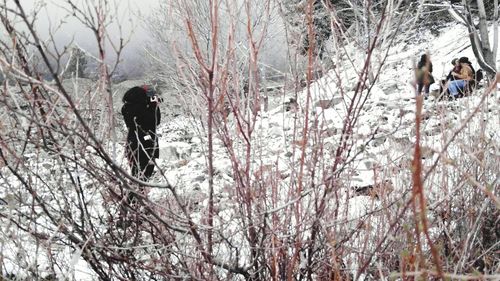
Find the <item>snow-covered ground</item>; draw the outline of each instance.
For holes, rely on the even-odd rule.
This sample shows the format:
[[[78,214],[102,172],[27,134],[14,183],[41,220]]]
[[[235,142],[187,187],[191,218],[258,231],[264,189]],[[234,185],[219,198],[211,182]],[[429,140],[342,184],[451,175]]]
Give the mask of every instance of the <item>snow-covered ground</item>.
[[[373,195],[358,195],[348,190],[345,198],[340,200],[340,213],[345,214],[340,220],[354,227],[358,219],[398,200],[411,190],[411,165],[415,141],[415,119],[416,103],[413,85],[413,66],[422,54],[427,52],[431,55],[436,81],[445,77],[452,67],[451,59],[466,56],[475,62],[465,29],[454,26],[444,30],[440,37],[430,38],[428,43],[409,47],[403,52],[396,46],[392,48],[379,80],[373,87],[353,132],[353,150],[357,152],[346,173],[350,187],[372,186],[387,181],[391,183],[384,200],[374,200]],[[463,144],[471,141],[470,135],[485,135],[491,143],[500,143],[500,93],[492,93],[481,106],[481,97],[486,87],[482,87],[469,97],[453,101],[441,101],[432,96],[424,101],[421,139],[424,174],[430,171],[425,184],[427,197],[432,208],[453,196],[453,187],[444,187],[441,178],[453,165],[431,169],[438,159],[449,158],[454,162],[464,156],[460,152]],[[163,138],[160,144],[162,151],[160,165],[164,167],[169,181],[195,203],[200,205],[200,213],[207,209],[208,179],[206,175],[205,154],[199,145],[204,141],[199,139],[200,124],[185,117],[179,117],[161,127]],[[293,153],[294,124],[298,120],[303,123],[305,110],[306,90],[299,95],[299,113],[285,111],[283,104],[259,115],[253,148],[260,152],[253,159],[254,166],[269,166],[285,177],[298,167],[300,153]],[[340,133],[346,114],[346,102],[355,92],[347,90],[342,96],[335,82],[335,75],[332,71],[311,85],[312,105],[319,105],[310,110],[309,125],[321,128],[328,136],[322,136],[322,145],[325,150],[319,163],[326,166],[333,161],[333,149],[338,146]],[[225,146],[220,142],[215,143],[215,194],[220,197],[220,202],[232,202],[227,187],[234,186],[232,170]],[[458,138],[464,141],[453,142],[447,147],[447,142],[465,122],[469,123],[464,132],[458,133]],[[222,205],[221,221],[231,217],[231,204]],[[354,274],[359,265],[355,256],[351,255],[346,258]],[[282,203],[286,202],[289,185],[285,182],[277,188],[282,191]],[[351,247],[362,247],[364,239],[371,235],[366,233],[353,241]],[[321,100],[330,100],[333,105],[325,109],[320,106]],[[492,174],[490,180],[498,180],[498,165],[490,168],[497,173]],[[285,102],[293,96],[285,92],[285,96],[274,97]],[[307,155],[313,154],[313,137],[307,148]],[[458,182],[460,175],[451,173],[450,182]],[[480,112],[472,114],[478,106]],[[474,63],[475,70],[480,68],[478,64]]]
[[[361,185],[371,184],[374,180],[371,172],[375,162],[383,167],[389,164],[387,162],[399,157],[410,157],[415,139],[415,91],[412,84],[413,77],[412,64],[424,52],[429,52],[434,66],[434,75],[436,80],[444,78],[452,67],[450,62],[453,58],[468,56],[476,69],[480,68],[474,59],[470,45],[465,29],[454,26],[444,30],[440,37],[431,39],[425,47],[416,45],[402,53],[395,46],[388,57],[380,79],[373,87],[354,132],[359,146],[363,144],[375,133],[373,142],[358,160],[362,163],[358,170],[360,175],[353,178]],[[199,122],[183,116],[179,116],[168,123],[160,126],[162,137],[160,144],[161,149],[160,162],[182,187],[182,181],[190,182],[199,176],[191,172],[205,165],[204,155],[200,146],[199,134],[201,130]],[[452,101],[440,101],[432,96],[425,100],[423,110],[424,119],[422,125],[424,146],[430,148],[429,155],[435,157],[437,152],[441,151],[441,140],[443,132],[460,126],[463,121],[480,102],[481,94],[486,88],[482,87],[472,96]],[[263,148],[261,158],[264,164],[276,162],[276,155],[289,153],[294,119],[303,117],[305,98],[305,90],[299,105],[302,111],[297,114],[285,111],[285,107],[281,105],[259,115],[258,126],[259,143]],[[344,99],[352,95],[352,90],[342,97],[333,80],[334,73],[330,72],[312,85],[312,104],[316,104],[321,100],[331,100],[333,105],[328,108],[314,107],[310,117],[326,130],[337,132],[341,131],[346,109]],[[487,100],[478,117],[469,126],[478,129],[484,118],[490,120],[485,125],[489,135],[496,141],[500,140],[498,131],[500,127],[498,115],[499,93],[493,93]],[[216,144],[216,155],[221,158],[216,162],[216,169],[229,169],[224,145],[220,142]],[[338,139],[333,137],[324,139],[327,144],[335,145]],[[286,102],[293,95],[285,93],[285,97],[273,97]],[[432,161],[433,157],[427,157],[425,161]],[[286,170],[286,163],[279,166]],[[283,155],[282,160],[288,158]],[[180,160],[182,166],[177,165]],[[388,153],[394,154],[391,158]]]
[[[396,45],[391,51],[378,81],[372,86],[369,97],[352,132],[353,150],[343,173],[347,187],[338,199],[330,204],[338,204],[339,215],[336,221],[321,221],[332,226],[343,223],[349,229],[356,229],[359,221],[368,213],[372,213],[398,201],[411,189],[411,163],[415,141],[415,92],[411,84],[413,77],[412,66],[422,53],[429,52],[434,68],[433,74],[437,80],[446,75],[451,67],[452,58],[467,56],[474,61],[465,28],[454,27],[446,28],[438,38],[430,38],[427,44],[407,47]],[[305,108],[305,91],[299,95],[299,108],[298,112],[286,111],[282,103],[292,96],[288,93],[270,97],[277,106],[259,114],[252,144],[256,153],[252,155],[251,168],[254,177],[265,177],[265,169],[271,170],[285,179],[292,177],[291,173],[298,170],[301,156],[295,142],[297,135],[295,124],[305,122],[305,113],[309,112],[309,126],[320,128],[322,156],[318,162],[316,179],[320,179],[334,160],[334,152],[340,141],[340,134],[347,111],[346,102],[355,93],[348,89],[341,90],[336,86],[334,72],[329,72],[311,86],[312,106],[308,112]],[[422,145],[424,170],[429,171],[438,159],[448,158],[454,162],[460,155],[462,142],[454,142],[443,151],[447,142],[470,116],[477,106],[481,109],[472,117],[463,133],[457,133],[465,142],[474,140],[469,136],[479,135],[486,136],[493,143],[500,143],[500,94],[495,92],[480,106],[484,86],[471,96],[453,101],[440,101],[432,97],[424,101],[422,129]],[[204,215],[208,207],[208,182],[205,145],[206,141],[201,124],[195,119],[181,115],[169,118],[158,128],[161,135],[159,167],[163,170],[168,181],[192,210],[191,217],[196,223],[202,224]],[[217,139],[214,146],[214,185],[217,204],[216,228],[223,228],[233,242],[244,238],[238,231],[237,209],[239,203],[234,201],[235,179],[227,148],[221,140]],[[50,262],[47,257],[48,252],[58,250],[58,256],[67,261],[70,272],[62,271],[58,274],[78,280],[92,280],[96,278],[79,255],[79,249],[60,248],[34,249],[32,253],[21,252],[29,249],[2,240],[3,271],[20,275],[26,268],[47,266]],[[426,194],[431,206],[453,195],[445,190],[439,178],[451,166],[435,169],[424,184],[428,189]],[[353,253],[373,246],[364,244],[365,239],[375,232],[387,230],[387,225],[380,225],[381,229],[368,227],[358,230],[359,234],[348,243]],[[290,200],[288,191],[290,180],[281,180],[277,186],[278,206],[267,206],[268,210],[277,208]],[[353,188],[379,184],[390,181],[381,194],[356,194]],[[150,189],[148,196],[151,200],[160,202],[170,196],[170,192],[160,189]],[[355,254],[350,254],[344,258],[347,265],[354,275],[361,263]],[[315,135],[311,134],[306,147],[306,158],[315,153]],[[312,189],[304,189],[304,204],[310,203]],[[234,142],[235,151],[243,158],[242,143]],[[220,247],[218,256],[222,259],[231,250]],[[165,178],[158,172],[152,181],[165,183]],[[11,176],[0,180],[11,185],[16,181]],[[96,199],[94,212],[101,213],[100,200]],[[320,106],[321,100],[332,100],[332,106]],[[229,118],[230,130],[237,131],[233,120]],[[457,175],[451,175],[449,180],[455,183]],[[125,166],[122,155],[117,160]],[[9,197],[3,190],[0,198]],[[1,173],[9,174],[3,167]],[[374,216],[373,226],[376,219],[384,219]],[[246,264],[243,257],[239,262]],[[496,158],[500,160],[497,149]],[[2,205],[4,210],[10,206]]]

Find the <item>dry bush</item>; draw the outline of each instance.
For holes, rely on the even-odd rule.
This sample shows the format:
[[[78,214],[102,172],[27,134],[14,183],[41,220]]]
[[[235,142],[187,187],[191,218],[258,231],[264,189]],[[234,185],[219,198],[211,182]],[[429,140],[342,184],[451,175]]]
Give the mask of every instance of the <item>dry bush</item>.
[[[198,126],[202,158],[201,172],[206,178],[196,199],[190,192],[194,184],[181,178],[169,182],[168,167],[159,165],[153,181],[148,183],[135,179],[128,173],[117,138],[115,114],[108,67],[104,62],[105,27],[111,11],[103,0],[83,11],[67,0],[68,8],[94,31],[100,52],[101,65],[99,78],[87,92],[70,92],[68,83],[60,79],[61,55],[41,41],[33,27],[31,19],[19,6],[11,8],[2,3],[2,31],[10,36],[1,41],[0,67],[7,78],[1,90],[0,179],[2,187],[0,258],[2,274],[11,279],[76,279],[82,260],[96,278],[103,280],[343,280],[402,278],[444,279],[472,279],[477,269],[481,279],[494,279],[498,270],[498,135],[491,135],[496,123],[481,123],[494,102],[487,91],[471,102],[435,103],[434,114],[443,114],[443,129],[437,134],[442,145],[428,159],[429,145],[438,141],[428,136],[421,99],[417,99],[415,111],[401,113],[400,128],[393,128],[381,118],[369,124],[366,106],[375,92],[388,55],[403,22],[411,22],[411,15],[392,13],[402,4],[398,1],[385,1],[372,10],[369,1],[358,8],[365,13],[359,33],[350,33],[338,26],[335,13],[331,13],[333,69],[322,69],[313,47],[307,52],[303,84],[300,67],[292,65],[294,80],[281,95],[284,102],[291,98],[297,102],[289,112],[277,107],[265,112],[260,58],[271,20],[279,11],[279,1],[203,1],[174,1],[165,13],[176,16],[176,27],[189,44],[163,46],[174,51],[176,62],[176,86],[192,108],[193,123]],[[314,45],[313,0],[304,1],[304,19],[310,44]],[[31,61],[36,55],[41,57],[55,80],[43,81]],[[446,125],[446,116],[454,112],[445,106],[458,105],[464,110],[450,130]],[[280,143],[270,143],[269,131],[271,122],[279,124]],[[357,181],[369,173],[374,179],[370,186]],[[403,123],[404,114],[411,114],[414,121]],[[135,200],[126,200],[129,192],[135,193]],[[190,164],[178,162],[176,170]],[[411,131],[409,135],[398,134],[402,130]],[[57,58],[55,65],[48,56]],[[321,78],[317,73],[329,73]],[[370,155],[375,150],[380,157]]]

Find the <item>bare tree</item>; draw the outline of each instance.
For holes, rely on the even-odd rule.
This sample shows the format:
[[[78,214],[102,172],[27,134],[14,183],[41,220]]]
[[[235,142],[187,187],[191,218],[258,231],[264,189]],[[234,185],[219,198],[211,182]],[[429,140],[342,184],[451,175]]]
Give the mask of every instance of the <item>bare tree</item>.
[[[2,71],[10,80],[3,82],[1,93],[2,121],[2,132],[0,136],[0,145],[2,196],[11,209],[2,209],[1,216],[3,223],[1,234],[15,238],[1,245],[10,250],[2,252],[2,269],[6,265],[12,278],[38,279],[59,274],[69,277],[77,261],[69,257],[80,257],[89,261],[89,265],[102,280],[110,280],[109,273],[100,264],[106,260],[98,258],[93,244],[99,241],[104,232],[98,225],[106,222],[105,215],[95,213],[95,195],[118,186],[114,173],[121,170],[115,161],[117,153],[112,147],[116,144],[116,139],[110,138],[115,130],[114,113],[109,80],[111,72],[107,63],[104,43],[108,38],[104,27],[109,24],[111,8],[106,1],[78,6],[71,0],[59,4],[93,31],[99,51],[100,74],[95,86],[85,90],[85,84],[68,91],[68,84],[62,80],[60,73],[64,67],[63,59],[67,55],[68,47],[61,51],[52,36],[48,39],[41,38],[34,27],[40,6],[32,13],[24,9],[20,1],[2,1],[1,8],[2,33],[9,36],[2,37],[0,63]],[[49,71],[53,82],[47,82],[39,71],[39,63]],[[118,59],[125,40],[121,40],[116,49]],[[54,253],[58,247],[69,247],[62,252]],[[34,62],[32,58],[39,58],[41,63]],[[61,259],[57,256],[62,254],[67,256]],[[95,158],[89,155],[100,155]]]
[[[480,66],[487,72],[490,77],[494,76],[496,72],[496,67],[498,47],[498,9],[499,9],[497,0],[492,1],[493,5],[492,14],[488,15],[483,0],[476,1],[477,9],[472,7],[472,1],[466,0],[462,0],[462,10],[451,4],[450,5],[450,13],[460,19],[461,22],[465,24],[469,32],[469,36],[473,52]],[[490,37],[490,29],[493,33],[493,38]],[[491,20],[487,21],[489,17]]]
[[[74,45],[71,49],[71,50],[67,64],[64,71],[64,77],[67,78],[75,77],[80,78],[86,78],[87,76],[85,70],[86,72],[87,62],[87,58],[85,54],[79,47],[75,46]]]
[[[335,7],[326,5],[330,19],[333,69],[318,77],[316,70],[322,66],[315,48],[314,0],[305,0],[304,13],[309,46],[303,66],[291,58],[289,68],[306,74],[302,86],[298,78],[279,93],[278,100],[296,99],[287,109],[280,105],[264,113],[261,73],[262,54],[275,14],[280,14],[283,2],[242,0],[174,1],[163,10],[173,21],[174,30],[186,40],[167,40],[159,42],[174,55],[167,59],[160,53],[152,53],[157,60],[175,60],[175,85],[191,108],[191,121],[197,129],[200,155],[194,167],[183,161],[175,164],[156,163],[157,173],[150,182],[142,182],[127,171],[122,147],[118,145],[116,124],[110,76],[114,67],[107,66],[104,42],[110,42],[106,28],[113,18],[113,6],[105,0],[80,5],[68,0],[61,5],[94,32],[100,66],[99,80],[85,90],[71,90],[61,76],[64,54],[51,40],[43,41],[32,25],[38,15],[26,12],[19,1],[0,3],[1,32],[8,35],[0,39],[0,67],[6,78],[0,90],[0,267],[5,278],[30,280],[57,279],[79,280],[76,267],[83,263],[91,279],[108,280],[350,280],[399,278],[406,279],[497,279],[499,270],[497,229],[498,219],[498,137],[487,117],[496,101],[489,99],[494,86],[468,102],[424,104],[421,98],[399,106],[391,124],[386,116],[367,116],[391,51],[402,25],[414,22],[413,15],[395,12],[403,1],[355,2],[364,20],[355,34],[340,27]],[[194,183],[171,171],[202,175],[198,202],[191,196]],[[40,58],[55,80],[50,83],[41,78],[33,58]],[[432,114],[440,116],[438,132],[429,131],[424,120]],[[373,183],[363,186],[357,181],[369,173]],[[115,45],[118,58],[126,39]],[[450,107],[463,107],[463,112],[454,112]],[[380,99],[384,107],[394,106]],[[119,217],[125,208],[128,217]],[[427,148],[438,142],[440,148]],[[289,57],[298,54],[289,49]]]

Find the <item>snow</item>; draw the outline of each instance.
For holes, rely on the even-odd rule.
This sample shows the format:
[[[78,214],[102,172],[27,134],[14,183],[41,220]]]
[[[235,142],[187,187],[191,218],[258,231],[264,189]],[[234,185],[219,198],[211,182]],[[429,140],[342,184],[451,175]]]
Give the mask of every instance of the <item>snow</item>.
[[[390,53],[380,81],[373,86],[364,110],[360,114],[359,125],[354,128],[352,139],[355,156],[347,167],[345,175],[352,186],[373,186],[381,175],[392,181],[395,191],[388,198],[396,201],[401,194],[408,190],[408,169],[402,169],[412,158],[412,150],[415,139],[415,94],[411,85],[412,75],[410,68],[412,61],[422,53],[422,47],[417,45],[403,52],[396,51]],[[158,130],[161,135],[159,165],[165,172],[166,179],[179,193],[194,210],[190,217],[201,225],[208,202],[208,180],[204,147],[207,142],[202,132],[202,126],[197,120],[184,116],[177,116],[162,124]],[[282,105],[261,114],[257,122],[257,136],[252,143],[260,155],[252,155],[251,166],[254,178],[272,179],[274,169],[285,178],[297,170],[300,156],[299,147],[293,143],[293,129],[297,121],[304,120],[306,96],[305,91],[299,95],[300,112],[284,112]],[[424,165],[427,170],[444,147],[444,142],[471,112],[480,101],[480,94],[454,101],[440,101],[430,98],[424,103],[424,115],[429,116],[422,124],[422,145],[425,158]],[[330,108],[315,107],[310,112],[310,126],[316,125],[329,135],[322,138],[324,150],[334,150],[340,142],[340,136],[346,111],[345,101],[353,97],[354,92],[346,91],[343,97],[336,83],[332,71],[311,85],[311,104],[324,100],[334,100]],[[215,224],[223,228],[230,240],[236,243],[244,238],[237,220],[236,203],[231,201],[233,195],[230,190],[234,187],[233,167],[225,146],[219,140],[214,148],[215,191],[220,201]],[[463,56],[473,57],[470,48],[461,49],[469,43],[465,30],[455,26],[444,30],[440,37],[432,39],[428,48],[433,63],[436,80],[447,73],[452,58]],[[335,223],[347,223],[349,229],[354,229],[366,215],[381,208],[381,202],[372,196],[357,195],[347,191],[337,203],[340,215]],[[21,252],[22,247],[3,241],[2,246],[5,271],[20,274],[27,268],[50,264],[44,253],[37,257]],[[473,132],[480,129],[485,119],[489,121],[484,128],[492,142],[500,143],[499,103],[500,95],[496,93],[487,99],[485,108],[470,124],[468,130]],[[59,254],[68,261],[68,271],[58,272],[62,276],[73,276],[77,280],[92,280],[96,278],[80,257],[80,251],[62,247]],[[280,181],[277,187],[280,206],[289,200],[287,181]],[[359,236],[350,243],[353,248],[360,247],[365,237],[369,237],[375,230],[368,227],[359,231]],[[160,200],[170,195],[162,190],[152,189],[148,196],[153,200]],[[48,173],[57,172],[47,160],[38,168]],[[330,151],[319,161],[326,166],[334,160]],[[225,258],[232,250],[221,247],[215,255]],[[100,213],[102,207],[97,200],[93,200],[92,212]],[[460,152],[456,144],[450,146],[447,152],[451,156]],[[12,176],[4,180],[3,184],[16,185],[18,181]],[[354,274],[356,270],[356,256],[348,256]],[[85,179],[86,172],[77,170],[72,173]],[[307,157],[312,156],[313,144],[306,147]],[[439,190],[431,190],[430,197],[440,197]],[[8,195],[0,190],[0,197],[9,202]],[[123,151],[120,151],[118,161],[124,165]],[[24,154],[27,159],[36,158],[35,154]],[[166,180],[158,175],[153,180],[160,181]],[[239,262],[243,266],[247,262],[243,257]],[[243,248],[241,253],[242,257],[248,249]],[[14,207],[2,205],[2,209]],[[88,194],[92,198],[98,198],[93,194]],[[390,169],[398,170],[391,174]],[[0,169],[7,174],[5,168]],[[27,245],[33,243],[27,240]]]
[[[391,53],[381,79],[372,89],[368,100],[360,117],[360,125],[354,128],[355,148],[364,150],[355,159],[351,166],[350,181],[353,186],[366,186],[375,184],[378,176],[376,169],[393,165],[395,160],[410,163],[415,136],[415,93],[411,85],[412,75],[411,66],[414,59],[419,57],[423,50],[419,45],[404,52]],[[289,112],[284,112],[281,106],[261,114],[258,124],[259,143],[255,143],[260,151],[259,161],[265,165],[276,165],[282,174],[286,174],[288,169],[292,169],[300,153],[294,153],[296,159],[287,160],[283,153],[290,151],[292,129],[296,121],[304,119],[304,107],[307,95],[305,91],[299,95],[299,103],[301,111],[296,114]],[[476,95],[455,101],[438,101],[431,97],[425,101],[423,112],[427,117],[422,124],[422,149],[424,166],[429,167],[437,158],[439,153],[443,148],[443,135],[458,127],[480,101],[480,96]],[[343,97],[336,85],[333,73],[329,73],[310,86],[311,104],[324,100],[332,100],[333,106],[328,108],[316,107],[311,112],[311,120],[317,120],[320,128],[333,132],[333,136],[323,138],[325,147],[331,144],[335,147],[339,142],[338,136],[343,127],[342,122],[346,113],[345,100],[353,97],[353,92],[348,90]],[[451,59],[461,56],[468,56],[473,62],[473,57],[470,48],[462,48],[468,44],[465,30],[454,27],[446,29],[441,36],[432,40],[427,50],[431,53],[436,80],[448,73]],[[380,203],[371,196],[354,196],[338,206],[344,215],[339,222],[350,222],[351,227],[355,227],[357,221],[380,207]],[[493,141],[499,141],[498,105],[499,101],[497,94],[486,102],[490,113],[483,113],[484,117],[474,119],[470,126],[472,131],[480,127],[482,118],[492,119],[486,126]],[[214,165],[216,174],[226,175],[217,185],[232,186],[232,172],[231,161],[225,157],[225,149],[222,145],[217,147]],[[198,173],[192,173],[194,167],[205,166],[201,158],[193,159],[186,157],[188,164],[182,167],[175,167],[178,187],[182,187],[185,183],[195,181]],[[233,225],[233,209],[226,209],[219,213],[220,218],[228,224],[228,232],[238,227]],[[182,117],[173,121],[180,131],[189,131],[192,124]],[[173,146],[184,151],[188,145],[171,141],[159,143],[162,148]],[[409,188],[407,184],[403,186],[395,186],[396,192],[400,194]],[[400,174],[395,174],[391,180],[396,184],[401,183]],[[428,193],[431,198],[440,196],[439,190],[432,190]],[[352,244],[354,248],[365,236],[360,235]],[[208,186],[204,180],[198,188],[205,191]],[[367,141],[376,131],[375,140],[366,146]],[[447,153],[454,154],[458,148],[452,145]],[[351,262],[355,274],[355,264],[352,256]],[[217,192],[226,192],[222,189],[217,188]],[[440,114],[445,109],[447,116]],[[205,142],[199,141],[194,147]],[[390,173],[380,171],[390,177]],[[311,152],[309,146],[307,155]],[[280,164],[276,164],[276,158]],[[324,162],[330,161],[325,158]]]

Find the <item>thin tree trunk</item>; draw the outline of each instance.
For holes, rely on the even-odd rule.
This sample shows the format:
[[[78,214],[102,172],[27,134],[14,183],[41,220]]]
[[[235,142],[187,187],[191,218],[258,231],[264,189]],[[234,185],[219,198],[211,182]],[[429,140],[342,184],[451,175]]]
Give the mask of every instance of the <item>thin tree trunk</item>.
[[[494,60],[496,60],[497,56],[498,46],[498,39],[499,41],[498,34],[498,21],[499,17],[498,8],[499,10],[498,4],[498,0],[494,0],[494,9],[493,28],[493,46],[492,51]]]
[[[479,16],[479,29],[481,40],[481,47],[482,53],[484,57],[485,63],[489,65],[491,68],[495,69],[496,61],[495,63],[495,58],[493,55],[492,49],[490,45],[489,38],[488,25],[485,8],[483,0],[479,0],[477,1]],[[487,69],[488,73],[492,71]],[[492,74],[494,73],[489,73]]]
[[[466,11],[465,13],[464,20],[469,32],[469,36],[473,52],[481,68],[483,68],[490,76],[496,74],[496,67],[495,56],[493,56],[492,51],[490,47],[488,33],[488,28],[486,18],[486,14],[483,0],[478,0],[478,4],[480,17],[479,32],[475,27],[471,12],[470,7],[466,0],[463,0],[462,3]]]

